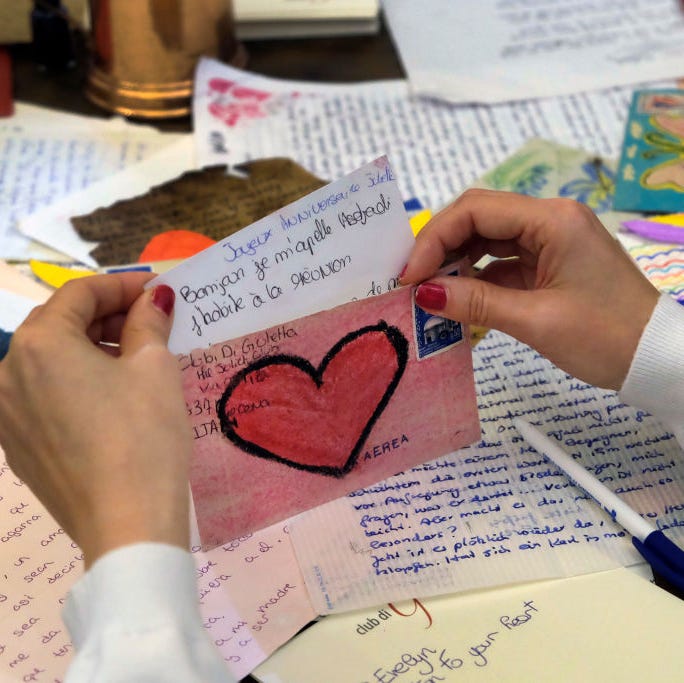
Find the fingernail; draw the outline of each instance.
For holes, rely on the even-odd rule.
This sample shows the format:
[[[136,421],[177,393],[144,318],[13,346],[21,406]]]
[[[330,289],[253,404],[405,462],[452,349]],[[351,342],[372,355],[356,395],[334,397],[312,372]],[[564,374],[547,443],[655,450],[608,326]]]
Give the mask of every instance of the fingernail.
[[[175,297],[175,293],[173,289],[165,284],[156,286],[152,294],[152,303],[169,317],[174,307]]]
[[[399,279],[400,281],[403,277],[407,269],[408,265],[408,263],[404,265],[400,273],[399,274]]]
[[[418,286],[415,296],[415,301],[421,308],[435,310],[441,310],[446,306],[447,297],[445,288],[441,285],[434,283],[425,283]]]

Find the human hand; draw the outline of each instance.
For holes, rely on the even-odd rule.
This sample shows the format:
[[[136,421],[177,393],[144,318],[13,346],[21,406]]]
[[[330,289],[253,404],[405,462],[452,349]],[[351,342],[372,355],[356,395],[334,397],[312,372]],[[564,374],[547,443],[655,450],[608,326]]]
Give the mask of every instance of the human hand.
[[[143,293],[142,286],[153,276],[142,272],[79,278],[57,291],[46,304],[35,309],[14,334],[8,354],[0,364],[0,440],[10,467],[30,488],[69,535],[82,547],[87,567],[108,550],[137,541],[159,541],[187,547],[189,536],[188,470],[192,441],[176,358],[166,349],[174,300],[173,290],[163,285]]]
[[[531,346],[567,372],[591,384],[619,390],[628,371],[641,334],[650,317],[659,295],[628,255],[587,207],[568,199],[537,199],[511,193],[471,189],[434,217],[419,234],[401,278],[402,283],[423,283],[417,288],[416,303],[429,312],[467,323],[498,329]],[[433,277],[450,253],[457,250],[475,263],[485,254],[508,259],[492,262],[473,277]]]

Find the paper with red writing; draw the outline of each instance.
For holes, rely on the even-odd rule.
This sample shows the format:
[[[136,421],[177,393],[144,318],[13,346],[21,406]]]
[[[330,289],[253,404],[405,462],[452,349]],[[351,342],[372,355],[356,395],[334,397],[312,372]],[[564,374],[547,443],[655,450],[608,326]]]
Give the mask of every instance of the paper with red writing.
[[[480,435],[468,333],[461,325],[425,313],[414,304],[412,288],[402,288],[383,295],[348,304],[179,356],[187,405],[195,439],[190,479],[202,543],[208,548],[293,515],[425,461],[468,445]]]
[[[350,683],[410,683],[436,681],[447,683],[500,683],[504,681],[553,681],[557,683],[620,681],[680,681],[684,658],[681,642],[681,602],[633,571],[623,568],[561,580],[525,583],[500,589],[388,604],[326,617],[285,645],[252,674],[260,683]],[[653,675],[654,659],[658,656],[658,676]]]

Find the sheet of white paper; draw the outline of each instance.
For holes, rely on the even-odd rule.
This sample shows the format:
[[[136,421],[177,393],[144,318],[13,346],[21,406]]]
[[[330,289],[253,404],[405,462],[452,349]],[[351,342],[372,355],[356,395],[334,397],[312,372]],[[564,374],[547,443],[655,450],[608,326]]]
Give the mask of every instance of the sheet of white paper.
[[[16,227],[20,219],[72,193],[91,187],[93,183],[145,158],[176,140],[178,136],[163,134],[146,126],[135,126],[116,120],[106,121],[57,113],[54,122],[38,108],[22,108],[17,118],[7,119],[0,128],[0,251],[4,258],[13,259],[44,258],[57,256],[33,245]],[[60,245],[53,240],[49,245],[60,253]],[[49,235],[52,226],[48,223],[41,227]]]
[[[37,302],[27,297],[10,292],[4,289],[0,288],[0,328],[6,331],[13,331],[18,327],[28,314],[37,304]]]
[[[0,260],[0,328],[6,331],[14,331],[23,321],[32,309],[49,298],[51,291],[40,284],[23,275],[15,268]]]
[[[382,292],[393,288],[414,240],[389,161],[381,157],[228,237],[153,280],[149,285],[167,284],[176,291],[173,326],[168,347],[175,353],[182,353],[237,337],[369,295],[369,290],[380,287]]]
[[[169,134],[163,133],[153,126],[146,123],[132,122],[120,116],[101,117],[87,116],[43,106],[17,101],[14,106],[14,112],[11,117],[0,119],[0,130],[31,127],[54,128],[75,127],[83,131],[94,132],[102,130],[127,130],[133,133],[141,135],[148,133],[152,136],[158,136],[169,137]]]
[[[679,0],[633,0],[627,4],[604,0],[570,3],[565,0],[540,0],[525,2],[429,0],[421,4],[410,0],[392,0],[382,3],[387,23],[408,75],[413,93],[461,103],[483,102],[492,103],[562,95],[615,86],[681,76],[684,56],[684,16]]]
[[[96,244],[81,239],[70,222],[70,217],[89,213],[100,207],[107,207],[118,200],[134,197],[145,193],[153,186],[172,180],[187,171],[195,168],[192,136],[185,135],[141,161],[91,184],[84,190],[70,194],[19,221],[19,229],[27,236],[89,266],[97,267],[97,263],[89,254]]]
[[[450,201],[485,172],[503,161],[532,137],[539,137],[611,158],[618,158],[632,91],[628,87],[543,100],[493,106],[457,106],[437,101],[410,97],[404,81],[371,82],[358,85],[317,85],[267,78],[233,68],[214,60],[204,59],[197,70],[193,120],[199,165],[234,164],[261,157],[288,156],[321,178],[336,179],[383,153],[391,159],[403,198],[415,197],[434,211]],[[477,3],[467,3],[475,12]]]
[[[393,600],[442,594],[538,579],[569,576],[642,562],[627,533],[613,522],[586,494],[572,486],[562,471],[537,454],[518,434],[511,419],[519,416],[535,423],[640,513],[676,540],[684,541],[684,454],[672,434],[651,416],[622,404],[614,392],[590,387],[557,369],[532,349],[501,333],[492,332],[475,347],[473,358],[483,441],[295,517],[290,532],[314,607],[321,613],[354,609]]]

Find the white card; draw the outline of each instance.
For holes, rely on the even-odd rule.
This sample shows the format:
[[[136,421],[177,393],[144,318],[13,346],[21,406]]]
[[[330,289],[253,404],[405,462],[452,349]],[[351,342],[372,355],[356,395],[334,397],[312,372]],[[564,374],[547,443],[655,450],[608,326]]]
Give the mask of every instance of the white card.
[[[167,284],[176,291],[174,321],[169,343],[172,352],[181,353],[234,338],[353,300],[393,289],[413,243],[414,239],[392,169],[386,157],[380,157],[347,176],[320,189],[239,231],[154,279],[149,285]]]

